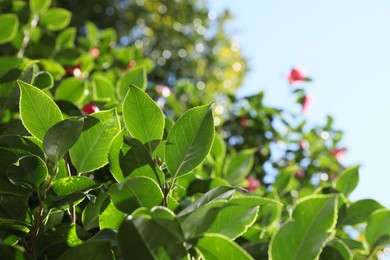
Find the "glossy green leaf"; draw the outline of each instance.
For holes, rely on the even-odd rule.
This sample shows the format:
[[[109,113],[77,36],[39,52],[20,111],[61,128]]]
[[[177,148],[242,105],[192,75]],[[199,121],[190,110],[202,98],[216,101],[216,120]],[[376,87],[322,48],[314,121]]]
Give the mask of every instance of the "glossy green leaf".
[[[151,154],[154,148],[152,142],[157,142],[161,140],[164,130],[164,116],[161,110],[155,102],[142,90],[132,85],[129,90],[123,102],[123,118],[126,127],[132,136],[140,141],[148,147]]]
[[[71,194],[76,192],[85,191],[91,189],[96,188],[100,185],[95,181],[87,177],[81,176],[71,176],[67,177],[64,177],[57,180],[53,183],[51,188],[56,194],[61,196]]]
[[[113,203],[109,201],[107,198],[106,203],[107,201],[110,203],[106,205],[103,205],[101,212],[99,216],[99,225],[100,229],[102,229],[109,228],[114,230],[118,230],[118,229],[125,217],[125,214],[116,208]]]
[[[0,44],[4,44],[13,40],[17,34],[19,25],[19,20],[17,15],[15,14],[1,14],[0,17]]]
[[[7,231],[15,232],[15,234],[19,234],[28,233],[32,227],[30,213],[28,208],[25,202],[18,197],[13,195],[0,194],[0,230]]]
[[[48,28],[49,30],[56,31],[63,29],[70,23],[71,17],[71,12],[65,9],[61,8],[51,8],[41,16],[40,24]]]
[[[371,249],[378,248],[382,248],[390,244],[390,210],[386,209],[379,209],[372,214],[367,222],[367,226],[365,232],[365,237],[367,242]]]
[[[125,137],[125,141],[122,147],[122,150],[117,159],[119,159],[120,167],[122,172],[122,176],[126,179],[131,178],[138,176],[143,176],[148,177],[152,179],[162,188],[164,184],[164,174],[156,164],[145,147],[141,142],[136,139]]]
[[[169,133],[167,139],[165,150],[165,157],[168,170],[174,177],[180,177],[190,172],[202,163],[210,151],[214,137],[214,121],[212,113],[211,104],[190,109],[179,118]]]
[[[226,154],[226,144],[225,144],[223,139],[220,134],[216,134],[214,140],[211,150],[210,149],[210,154],[214,161],[218,162],[222,162],[225,158]]]
[[[106,241],[110,243],[112,247],[117,247],[118,245],[117,235],[118,233],[117,231],[109,228],[105,228],[97,232],[89,241]]]
[[[145,68],[142,66],[138,67],[135,67],[130,70],[126,71],[120,78],[117,84],[117,88],[118,96],[121,100],[123,100],[128,92],[129,86],[133,85],[143,90],[147,89],[146,88],[147,82],[147,77]]]
[[[70,77],[72,78],[67,78],[61,81],[57,88],[56,87],[55,95],[55,99],[58,100],[65,100],[70,102],[76,104],[80,103],[84,97],[85,83],[83,80],[76,78]]]
[[[16,245],[13,246],[4,244],[0,244],[0,259],[11,259],[20,260],[29,259],[25,249],[22,246]]]
[[[56,50],[66,49],[69,48],[73,48],[76,37],[77,32],[76,28],[72,27],[64,30],[57,36],[56,41]]]
[[[209,191],[204,194],[198,199],[179,213],[176,216],[181,217],[189,214],[201,206],[213,201],[225,200],[229,200],[234,194],[235,192],[235,188],[226,186],[220,186],[218,187],[213,189]]]
[[[231,184],[232,185],[238,185],[249,173],[252,168],[254,160],[254,152],[257,150],[251,149],[247,149],[239,152],[233,156],[232,157],[228,162],[225,172],[225,177]]]
[[[157,206],[161,204],[163,199],[163,194],[159,186],[155,181],[150,178],[141,176],[137,177],[131,178],[122,183],[113,184],[110,188],[109,192],[111,199],[115,206],[117,208],[123,212],[130,214],[136,209],[140,207],[144,207],[151,208]]]
[[[298,201],[293,210],[292,219],[283,224],[273,237],[270,244],[269,251],[269,257],[275,260],[280,259],[314,259],[318,256],[328,240],[331,236],[337,220],[337,204],[338,198],[333,195],[315,195],[311,196],[308,196]]]
[[[81,134],[82,130],[83,130],[84,118],[70,118],[62,121],[56,124],[49,129],[46,134],[43,141],[43,145],[45,153],[52,162],[57,163],[68,151],[76,142]]]
[[[384,207],[381,204],[374,200],[370,199],[363,199],[365,200],[360,200],[353,203],[348,207],[346,215],[343,223],[347,224],[348,225],[354,225],[359,223],[366,222],[371,214],[375,211]]]
[[[45,59],[40,59],[40,63],[43,67],[43,70],[50,72],[53,75],[54,79],[59,80],[65,75],[65,70],[62,66],[62,65],[57,62],[53,60]]]
[[[351,251],[348,247],[342,240],[338,239],[332,239],[326,246],[323,250],[320,256],[320,259],[344,260],[352,260],[352,253]]]
[[[93,99],[99,101],[110,103],[116,101],[116,97],[114,85],[112,84],[110,80],[103,76],[99,75],[94,75],[92,81],[92,87]]]
[[[109,168],[111,173],[117,182],[123,182],[125,178],[120,165],[119,157],[121,153],[121,150],[123,143],[125,129],[122,129],[113,139],[110,145],[108,157],[109,163]]]
[[[30,9],[32,13],[32,14],[37,15],[37,14],[41,14],[47,11],[51,4],[51,0],[30,0],[29,5],[30,3]]]
[[[108,160],[108,153],[111,141],[120,131],[120,125],[115,110],[108,110],[95,113],[90,117],[86,118],[84,122],[84,130],[74,146],[70,150],[70,157],[79,174],[80,173],[88,172],[99,168],[107,164]]]
[[[0,147],[1,155],[0,166],[0,170],[4,172],[7,170],[8,166],[16,162],[20,158],[26,155],[34,155],[39,156],[42,160],[44,157],[43,153],[39,146],[32,141],[25,137],[20,136],[16,135],[6,135],[4,136],[0,136]]]
[[[86,195],[82,192],[76,192],[66,195],[58,195],[53,192],[54,193],[49,193],[49,194],[44,202],[45,207],[51,209],[65,210],[70,208],[70,207],[78,205],[79,203],[83,201]]]
[[[51,98],[41,90],[31,85],[19,80],[18,83],[19,84],[21,93],[20,98],[20,116],[22,120],[23,124],[29,132],[39,140],[42,141],[46,133],[53,125],[57,123],[63,119],[61,112],[57,106]]]
[[[358,183],[359,179],[359,175],[358,170],[359,170],[359,166],[355,166],[347,169],[341,174],[337,177],[334,183],[335,188],[346,196],[348,196],[356,187]]]
[[[295,178],[295,174],[298,169],[298,166],[291,166],[283,169],[280,169],[279,174],[276,178],[275,182],[273,183],[273,187],[275,188],[279,195],[283,196],[284,195],[288,192],[290,192],[293,187],[294,182]]]
[[[175,220],[173,215],[166,209],[159,208],[154,213],[143,216],[135,216],[130,220],[124,221],[119,230],[118,237],[120,247],[124,257],[124,259],[132,259],[136,258],[149,259],[152,257],[156,259],[181,259],[186,256],[186,250],[183,244],[182,236],[180,238],[180,228]]]
[[[83,226],[85,230],[89,230],[91,229],[99,226],[99,218],[100,212],[104,202],[105,202],[108,197],[108,193],[102,193],[97,196],[97,197],[93,196],[89,196],[90,200],[89,202],[85,207],[82,213],[82,220]]]
[[[197,240],[195,245],[198,252],[199,252],[203,259],[211,260],[226,259],[253,259],[248,253],[233,241],[226,237],[222,235],[218,234],[213,234],[204,234],[204,236]]]
[[[12,165],[8,166],[7,175],[9,179],[13,184],[35,189],[38,189],[43,182],[47,179],[49,175],[48,170],[45,163],[42,159],[37,156],[33,155],[27,155],[22,157],[16,162]]]
[[[57,259],[62,260],[72,260],[76,259],[91,260],[106,260],[115,259],[111,250],[111,244],[106,241],[89,241],[76,247],[75,247],[68,250]]]
[[[49,89],[53,87],[54,83],[54,79],[52,75],[48,72],[44,71],[39,71],[41,72],[37,72],[34,76],[32,85],[40,89]]]
[[[68,248],[77,246],[83,244],[84,241],[82,239],[88,239],[88,234],[79,227],[75,225],[71,225],[68,223],[63,223],[48,230],[40,235],[37,240],[34,249],[34,255],[37,257],[41,256],[46,255],[57,258]]]

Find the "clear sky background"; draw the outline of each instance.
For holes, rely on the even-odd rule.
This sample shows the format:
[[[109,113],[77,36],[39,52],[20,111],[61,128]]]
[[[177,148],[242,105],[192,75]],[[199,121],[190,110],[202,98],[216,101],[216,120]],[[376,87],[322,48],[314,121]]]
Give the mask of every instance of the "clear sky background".
[[[351,197],[355,200],[366,198],[372,198],[390,208],[390,26],[390,0],[329,0],[325,1],[301,0],[209,0],[210,9],[219,12],[225,8],[230,9],[235,18],[229,29],[234,31],[244,54],[250,61],[251,70],[238,94],[242,96],[265,90],[265,102],[270,105],[283,107],[289,90],[285,78],[286,73],[293,67],[297,65],[304,67],[314,82],[307,84],[308,95],[315,96],[315,101],[307,116],[309,122],[323,124],[327,115],[331,115],[335,120],[335,128],[344,131],[343,143],[348,150],[342,161],[348,165],[361,164],[359,185]]]

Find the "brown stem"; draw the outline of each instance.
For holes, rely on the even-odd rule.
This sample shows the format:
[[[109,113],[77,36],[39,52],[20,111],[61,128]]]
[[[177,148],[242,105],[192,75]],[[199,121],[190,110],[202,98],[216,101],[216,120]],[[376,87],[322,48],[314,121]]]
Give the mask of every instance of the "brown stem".
[[[30,36],[32,29],[34,29],[37,25],[39,20],[39,16],[37,15],[35,15],[31,21],[29,28],[26,28],[24,32],[24,35],[21,46],[17,54],[18,59],[23,57],[28,44],[30,40]]]
[[[69,155],[67,152],[64,157],[65,162],[66,166],[66,170],[69,177],[71,177],[72,176],[69,162]],[[70,209],[70,213],[71,223],[74,224],[76,223],[76,215],[75,206],[72,206]]]

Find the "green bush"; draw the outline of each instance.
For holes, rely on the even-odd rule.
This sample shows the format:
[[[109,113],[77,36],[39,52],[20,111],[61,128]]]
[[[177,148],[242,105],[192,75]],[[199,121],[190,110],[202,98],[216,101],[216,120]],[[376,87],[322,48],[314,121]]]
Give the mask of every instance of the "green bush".
[[[371,259],[390,242],[390,211],[372,199],[350,201],[349,196],[359,182],[359,167],[345,167],[338,159],[345,150],[340,144],[342,133],[334,129],[330,116],[324,126],[308,124],[301,112],[266,106],[263,101],[264,93],[241,99],[231,95],[197,88],[191,80],[179,79],[170,87],[148,79],[148,73],[155,73],[153,62],[137,47],[119,45],[116,31],[111,28],[99,28],[91,21],[80,27],[68,27],[73,13],[60,7],[51,7],[51,0],[0,1],[0,105],[0,255],[2,259],[152,259],[202,258],[207,259]],[[297,100],[296,109],[301,110],[307,96],[304,88],[294,88],[290,95]]]

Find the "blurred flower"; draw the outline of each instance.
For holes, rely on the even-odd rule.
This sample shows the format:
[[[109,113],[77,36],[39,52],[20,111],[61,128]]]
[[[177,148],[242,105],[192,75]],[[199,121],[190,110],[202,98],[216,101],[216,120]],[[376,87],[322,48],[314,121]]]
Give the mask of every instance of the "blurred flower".
[[[239,122],[242,127],[245,128],[248,126],[248,119],[245,117],[241,117]]]
[[[330,150],[330,154],[337,159],[341,159],[344,155],[346,152],[346,148],[333,148]]]
[[[248,191],[255,191],[259,186],[260,188],[260,181],[254,177],[253,176],[249,176],[246,178],[247,182],[247,187],[246,187]]]
[[[305,69],[301,67],[294,67],[287,76],[290,86],[291,85],[299,84],[300,83],[306,79],[307,79],[307,77]]]
[[[92,103],[90,103],[85,105],[84,105],[82,109],[82,112],[87,115],[89,115],[95,112],[96,112],[100,111],[97,105]]]
[[[75,74],[75,70],[78,71],[80,71],[81,74],[81,72],[80,67],[81,69],[81,64],[79,63],[73,66],[65,66],[64,68],[67,76],[68,75],[77,76],[75,75],[73,74]],[[77,72],[76,73],[77,74]]]
[[[306,140],[301,140],[299,143],[299,148],[302,150],[308,150],[310,147],[310,143]]]
[[[157,85],[156,88],[156,92],[160,95],[164,97],[166,97],[170,96],[171,92],[169,87],[165,85]]]
[[[298,179],[303,179],[305,175],[305,171],[301,168],[299,169],[295,172],[295,177]]]
[[[309,96],[307,95],[303,97],[302,102],[302,113],[305,114],[307,113],[309,109],[312,105],[314,102],[314,98],[313,96]]]
[[[136,61],[135,60],[131,60],[128,64],[127,69],[129,69],[129,70],[136,66]]]
[[[97,48],[92,48],[90,52],[92,56],[96,58],[99,57],[100,53],[99,49]]]

